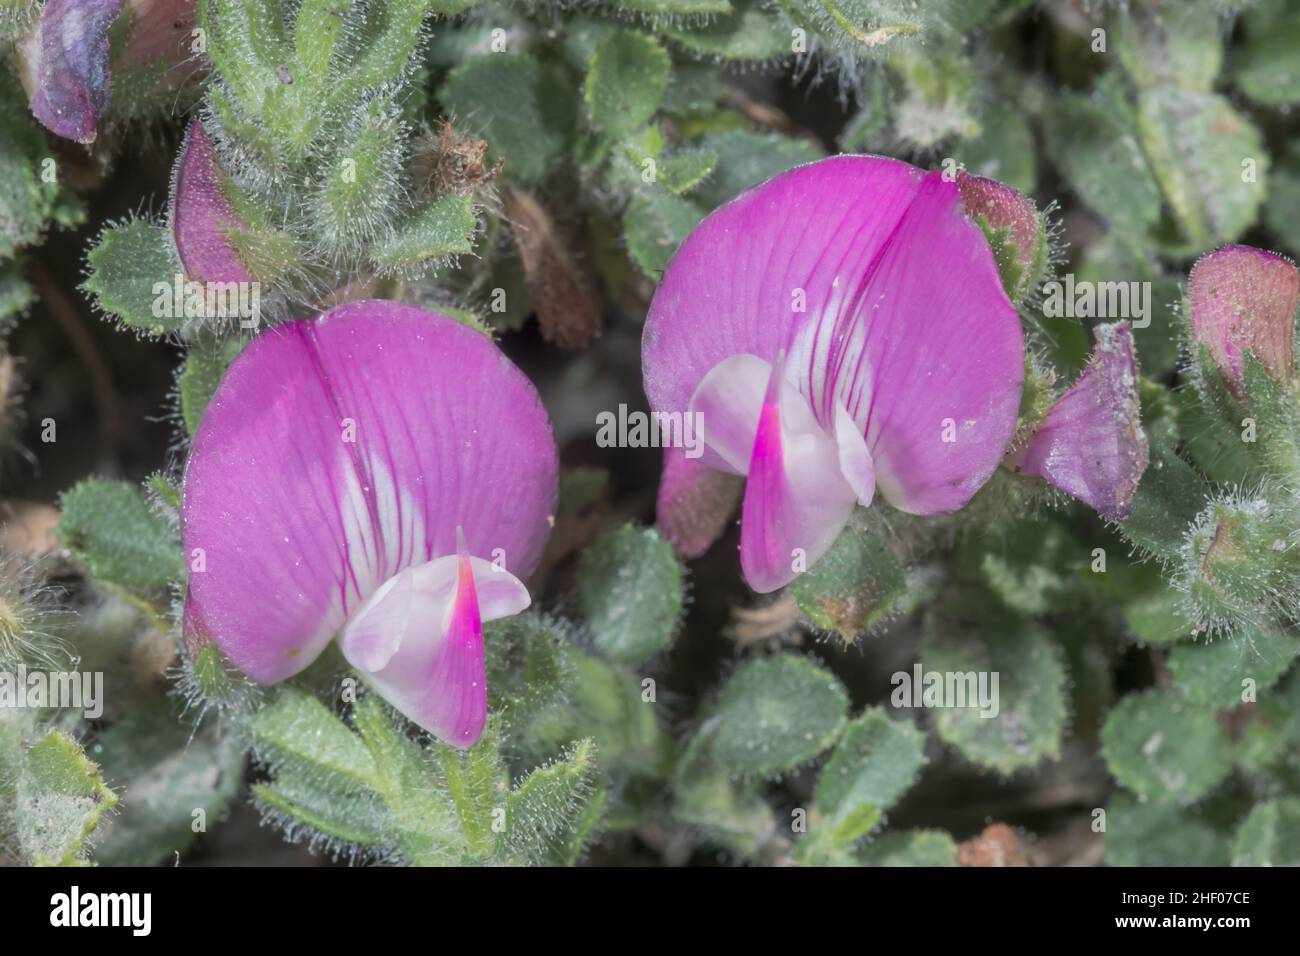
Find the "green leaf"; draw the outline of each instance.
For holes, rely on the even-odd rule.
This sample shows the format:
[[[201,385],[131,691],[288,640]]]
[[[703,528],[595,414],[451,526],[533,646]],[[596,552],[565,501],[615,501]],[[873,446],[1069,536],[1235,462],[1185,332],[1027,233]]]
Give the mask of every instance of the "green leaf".
[[[316,697],[286,685],[272,702],[249,720],[256,755],[271,770],[271,782],[253,787],[258,803],[294,837],[304,825],[314,831],[313,843],[323,841],[337,851],[348,845],[386,849],[419,866],[482,862],[485,842],[481,838],[492,808],[475,801],[456,802],[483,790],[461,782],[453,797],[445,771],[460,755],[446,744],[434,743],[430,751],[424,751],[405,733],[405,723],[375,696],[366,695],[353,708],[354,732]],[[490,729],[464,759],[468,761],[486,760],[500,771],[496,731]]]
[[[470,253],[473,247],[472,239],[477,225],[471,198],[467,196],[448,195],[435,200],[418,209],[397,226],[393,234],[380,242],[372,251],[372,258],[381,269],[388,271],[401,271],[449,256]]]
[[[1178,390],[1174,395],[1185,452],[1200,470],[1212,481],[1236,482],[1244,478],[1255,478],[1258,464],[1249,445],[1242,441],[1241,419],[1245,413],[1230,394],[1205,345],[1201,343],[1196,350],[1200,361],[1195,387]]]
[[[200,833],[216,825],[218,818],[240,787],[245,751],[233,735],[221,736],[213,722],[196,733],[192,723],[175,714],[165,697],[132,710],[99,737],[91,751],[102,768],[105,778],[123,791],[121,810],[110,820],[103,838],[97,841],[95,861],[108,866],[148,866],[173,861],[174,854],[186,850]]]
[[[1300,866],[1300,799],[1288,798],[1269,801],[1256,806],[1238,830],[1232,852],[1232,866]]]
[[[301,0],[294,26],[294,44],[298,69],[295,73],[295,82],[320,87],[324,83],[335,48],[346,23],[345,15],[356,0]]]
[[[1048,153],[1070,187],[1084,203],[1103,217],[1118,234],[1134,244],[1158,221],[1162,210],[1160,188],[1138,142],[1136,119],[1119,84],[1104,81],[1092,97],[1065,93],[1043,113]]]
[[[1026,194],[1031,194],[1036,187],[1037,175],[1036,151],[1032,132],[1023,114],[1011,104],[998,102],[987,107],[978,117],[981,129],[980,134],[964,142],[958,147],[955,158],[973,174],[1003,182]]]
[[[274,66],[290,62],[283,19],[277,6],[266,0],[251,0],[241,3],[227,3],[220,0],[198,0],[198,22],[205,31],[207,55],[241,111],[254,121],[260,119],[265,108],[274,105],[284,110],[284,99],[277,99],[277,87],[281,85]]]
[[[487,859],[494,850],[498,838],[493,825],[496,813],[504,807],[504,796],[508,781],[508,774],[497,745],[499,731],[495,723],[468,752],[443,745],[437,747],[448,793],[457,811],[461,834],[471,859]],[[416,816],[412,821],[418,828],[420,821]]]
[[[388,823],[381,804],[372,800],[360,800],[351,795],[324,788],[308,774],[297,768],[280,768],[272,783],[256,783],[250,789],[257,804],[275,818],[293,822],[285,828],[292,838],[303,825],[320,834],[328,841],[339,841],[364,847],[385,846],[389,837]]]
[[[128,482],[93,479],[80,482],[61,497],[62,520],[57,530],[64,545],[77,554],[96,578],[119,586],[136,596],[155,596],[165,594],[170,583],[181,579],[184,574],[183,560],[174,529],[151,509],[138,489]]]
[[[712,757],[713,730],[703,730],[690,740],[677,766],[672,791],[674,797],[673,816],[678,822],[693,827],[711,839],[745,858],[752,858],[773,835],[774,822],[772,810],[759,792],[755,782],[732,779]]]
[[[574,670],[559,632],[548,619],[534,612],[527,612],[484,624],[485,667],[490,710],[500,713],[505,734],[513,741],[521,739],[524,746],[528,746],[535,729],[532,723],[566,703],[566,689],[573,677]]]
[[[156,284],[164,284],[171,289],[182,270],[166,228],[137,218],[129,223],[107,227],[88,256],[90,272],[82,287],[94,297],[98,307],[134,330],[151,335],[163,335],[179,331],[184,317],[164,314],[169,310],[154,310],[154,303],[159,297],[154,290]]]
[[[344,785],[376,789],[380,774],[371,751],[346,724],[314,696],[291,686],[284,686],[271,704],[254,715],[249,725],[256,751],[261,758],[272,765],[282,761],[293,761],[316,768],[323,777]]]
[[[972,529],[960,539],[959,554],[964,565],[984,580],[989,589],[1008,607],[1025,616],[1044,614],[1068,606],[1081,568],[1089,553],[1060,522],[1042,517],[1014,518],[992,542],[984,529]]]
[[[905,571],[886,530],[876,512],[859,509],[825,555],[792,583],[790,589],[800,609],[817,627],[838,633],[849,640],[887,619],[906,591]]]
[[[1180,562],[1187,530],[1204,506],[1207,494],[1205,483],[1185,461],[1177,455],[1171,442],[1149,435],[1149,465],[1140,480],[1129,517],[1118,522],[1119,528],[1128,539],[1147,552],[1165,562]]]
[[[605,35],[599,43],[588,67],[584,95],[594,125],[611,139],[619,140],[631,135],[653,118],[666,92],[671,64],[667,51],[651,37],[633,31],[617,31]]]
[[[1269,228],[1280,237],[1293,256],[1300,255],[1300,140],[1291,140],[1278,159],[1276,173],[1270,181],[1268,202],[1264,206],[1264,215]]]
[[[230,365],[247,343],[239,339],[226,339],[194,346],[187,353],[184,367],[180,374],[178,387],[182,416],[187,432],[191,437],[195,434],[203,413]]]
[[[848,844],[865,835],[877,826],[884,813],[912,786],[925,762],[924,748],[925,736],[912,722],[892,720],[882,707],[868,710],[849,724],[818,778],[815,794],[816,805],[820,818],[813,826],[814,837],[837,846]]]
[[[681,194],[692,190],[705,180],[717,166],[718,158],[714,153],[706,152],[687,151],[678,153],[659,162],[657,172],[657,183],[672,193]]]
[[[790,32],[783,29],[772,13],[756,6],[752,6],[717,18],[703,26],[667,25],[661,31],[675,44],[690,53],[700,57],[730,61],[768,61],[793,55],[793,42]]]
[[[1271,501],[1243,496],[1217,498],[1200,517],[1188,537],[1185,565],[1178,570],[1178,586],[1187,596],[1188,612],[1196,614],[1198,622],[1214,630],[1237,630],[1244,625],[1265,624],[1274,619],[1278,596],[1293,591],[1298,554],[1284,544],[1300,524],[1300,517],[1284,496]]]
[[[1195,627],[1195,622],[1191,621],[1182,610],[1179,596],[1173,591],[1163,588],[1152,594],[1138,599],[1123,607],[1123,614],[1125,622],[1137,641],[1149,644],[1168,644],[1191,635]]]
[[[954,47],[923,49],[917,44],[891,50],[888,62],[890,73],[897,80],[899,91],[891,110],[893,133],[906,148],[917,151],[938,151],[955,137],[965,139],[977,135],[980,128],[975,112],[975,91],[980,83],[973,61]]]
[[[728,0],[602,0],[602,4],[615,10],[666,19],[670,22],[675,18],[687,15],[714,14],[725,14],[730,12],[732,8]]]
[[[1116,780],[1143,800],[1178,805],[1190,804],[1205,795],[1225,778],[1231,767],[1231,753],[1226,735],[1212,710],[1188,702],[1175,693],[1150,690],[1125,697],[1111,712],[1102,731],[1102,752],[1111,773]]]
[[[559,760],[531,772],[511,793],[508,801],[504,841],[510,853],[525,861],[540,861],[555,852],[564,850],[564,839],[583,821],[589,810],[589,802],[598,795],[595,785],[595,743],[588,738],[578,742]]]
[[[598,834],[602,823],[609,798],[608,790],[598,789],[585,803],[581,813],[574,821],[569,834],[563,839],[562,843],[553,854],[555,861],[564,866],[575,866],[587,847]]]
[[[788,169],[824,158],[824,153],[820,147],[808,140],[791,138],[773,133],[756,133],[741,128],[702,136],[695,145],[718,155],[718,163],[713,175],[696,190],[696,199],[710,210],[724,204],[748,189]]]
[[[35,291],[22,275],[21,264],[14,260],[0,262],[0,327],[7,327],[7,321],[10,317],[24,313],[36,299]]]
[[[885,867],[953,867],[957,865],[958,846],[948,833],[940,830],[918,830],[885,833],[859,852],[858,859],[864,866]]]
[[[1244,39],[1243,48],[1235,63],[1233,74],[1236,83],[1247,96],[1259,104],[1279,106],[1300,102],[1300,24],[1295,15],[1295,7],[1286,0],[1266,0],[1247,11],[1242,19]]]
[[[668,646],[677,627],[683,606],[682,570],[671,546],[652,529],[641,529],[629,524],[605,534],[583,552],[578,573],[578,594],[579,608],[589,627],[595,648],[610,659],[629,665],[639,665]]]
[[[1117,11],[1111,22],[1112,43],[1122,65],[1138,86],[1166,84],[1208,93],[1220,72],[1223,56],[1223,40],[1217,12],[1211,0],[1184,0],[1177,4],[1145,4]]]
[[[704,216],[704,211],[694,203],[666,192],[655,191],[637,194],[627,208],[623,222],[629,255],[646,276],[657,280],[679,245]]]
[[[1158,802],[1143,802],[1123,792],[1116,792],[1105,809],[1105,834],[1106,864],[1113,866],[1223,866],[1228,864],[1229,847],[1226,836],[1213,827],[1197,812]]]
[[[922,33],[933,21],[928,18],[932,5],[917,4],[908,0],[783,0],[781,8],[799,24],[815,30],[823,41],[836,49],[862,53],[891,49],[895,41]]]
[[[531,732],[547,753],[580,737],[591,737],[595,742],[603,768],[636,776],[659,776],[671,760],[671,741],[660,728],[657,715],[659,706],[643,689],[641,679],[624,668],[570,646],[565,648],[564,657],[571,707],[553,709],[543,713]]]
[[[54,211],[59,192],[57,180],[48,183],[41,174],[46,168],[57,173],[58,165],[42,133],[25,108],[27,98],[20,87],[6,75],[0,82],[0,259],[9,258],[18,249],[38,241]]]
[[[457,128],[488,140],[490,161],[505,158],[507,174],[528,181],[541,179],[567,154],[575,130],[575,92],[564,76],[524,54],[495,53],[473,57],[451,71],[439,95],[444,105],[457,116]]]
[[[426,750],[408,735],[406,720],[375,695],[367,694],[353,707],[352,721],[375,763],[377,791],[387,812],[386,821],[391,828],[384,842],[397,849],[408,862],[419,866],[481,863],[488,849],[490,820],[506,781],[506,772],[499,753],[499,733],[495,720],[489,720],[479,741],[465,752],[435,739]]]
[[[1251,414],[1257,422],[1258,433],[1257,440],[1248,446],[1262,471],[1274,474],[1294,474],[1300,471],[1300,407],[1291,388],[1274,377],[1252,351],[1245,351],[1242,360],[1244,390]]]
[[[380,236],[401,195],[402,184],[394,173],[402,164],[405,135],[400,109],[391,98],[380,97],[365,102],[349,121],[328,161],[322,165],[306,205],[310,213],[313,233],[339,252],[351,252]]]
[[[1138,108],[1140,137],[1152,168],[1191,246],[1187,251],[1193,254],[1236,239],[1255,221],[1266,192],[1266,174],[1269,162],[1260,131],[1220,95],[1157,86],[1140,91]],[[1253,163],[1253,181],[1248,181],[1243,163]]]
[[[1040,626],[988,609],[979,629],[962,629],[959,623],[928,619],[921,649],[922,675],[953,682],[953,690],[966,694],[965,707],[957,699],[941,701],[946,705],[931,710],[937,734],[971,762],[1005,774],[1032,766],[1058,755],[1067,714],[1065,691],[1066,676],[1060,650]],[[978,700],[981,679],[997,714],[989,716]],[[906,703],[903,685],[896,685],[892,699]],[[925,685],[911,691],[923,701],[911,700],[912,707],[924,701]]]
[[[357,47],[351,56],[337,58],[327,90],[330,94],[327,111],[336,115],[366,91],[401,85],[418,63],[417,53],[426,34],[422,27],[426,17],[433,12],[450,16],[473,7],[475,0],[372,0],[354,6],[348,29]]]
[[[670,77],[670,83],[661,107],[661,111],[687,123],[693,118],[705,119],[721,115],[716,106],[727,96],[727,86],[718,72],[710,66],[702,64],[680,64],[675,66]]]
[[[816,757],[838,739],[846,724],[849,697],[837,677],[805,658],[787,653],[747,663],[728,680],[722,690],[715,711],[717,723],[711,751],[721,767],[734,774],[773,774],[792,770]]]
[[[1259,628],[1248,630],[1239,635],[1221,637],[1216,640],[1203,639],[1198,642],[1183,642],[1174,646],[1168,661],[1175,687],[1194,703],[1217,709],[1231,709],[1247,698],[1245,682],[1249,680],[1250,700],[1255,699],[1255,693],[1273,686],[1285,672],[1300,651],[1300,640],[1280,629]]]
[[[24,859],[35,865],[87,865],[91,837],[102,819],[117,803],[118,797],[104,782],[98,767],[87,758],[78,744],[60,730],[50,730],[22,754],[10,812],[15,826],[19,851]]]
[[[1265,775],[1274,767],[1284,762],[1293,746],[1293,732],[1300,724],[1295,711],[1285,697],[1285,686],[1282,694],[1275,691],[1266,695],[1247,711],[1249,721],[1241,729],[1235,741],[1235,762],[1246,774]]]

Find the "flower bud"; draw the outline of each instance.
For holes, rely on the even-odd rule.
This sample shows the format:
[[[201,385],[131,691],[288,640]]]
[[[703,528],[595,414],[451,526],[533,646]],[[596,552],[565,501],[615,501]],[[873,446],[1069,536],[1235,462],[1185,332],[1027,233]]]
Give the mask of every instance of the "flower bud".
[[[1289,383],[1294,375],[1294,343],[1296,310],[1300,299],[1300,273],[1290,261],[1275,253],[1244,246],[1229,246],[1204,255],[1193,267],[1189,281],[1190,330],[1194,343],[1204,346],[1227,387],[1238,398],[1244,397],[1244,353],[1249,351],[1278,382]]]
[[[1299,517],[1285,494],[1279,494],[1276,486],[1266,486],[1253,495],[1229,495],[1212,502],[1199,517],[1187,536],[1177,586],[1188,598],[1188,610],[1199,628],[1213,632],[1232,632],[1244,627],[1256,627],[1293,616],[1300,591],[1300,553],[1295,531]]]
[[[969,174],[963,171],[958,175],[957,184],[965,211],[984,230],[993,250],[1008,298],[1018,305],[1041,281],[1048,257],[1047,239],[1042,216],[1033,201],[1012,187],[991,179]]]
[[[111,79],[109,64],[110,48],[109,31],[122,9],[122,0],[48,0],[39,19],[21,45],[21,74],[33,114],[44,126],[57,135],[83,143],[92,143],[96,137],[99,117],[107,106]]]

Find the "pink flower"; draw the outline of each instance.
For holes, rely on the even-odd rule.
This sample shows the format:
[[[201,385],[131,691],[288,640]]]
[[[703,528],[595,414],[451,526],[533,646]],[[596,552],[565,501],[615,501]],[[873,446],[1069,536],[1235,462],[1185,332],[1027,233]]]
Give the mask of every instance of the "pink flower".
[[[99,121],[109,103],[113,69],[142,70],[163,66],[162,85],[167,88],[178,84],[199,69],[189,49],[196,17],[194,0],[125,0],[75,0],[46,0],[39,19],[20,46],[22,77],[34,116],[55,135],[88,144],[97,138]],[[122,43],[116,54],[111,50],[110,31],[123,16]]]
[[[1243,368],[1245,351],[1250,351],[1275,380],[1290,382],[1294,373],[1294,344],[1296,313],[1300,298],[1300,271],[1287,259],[1274,253],[1240,245],[1224,247],[1201,257],[1194,266],[1189,277],[1189,306],[1193,341],[1206,347],[1230,390],[1239,398],[1244,396]]]
[[[227,192],[229,186],[227,177],[219,165],[210,139],[202,124],[196,121],[188,129],[177,164],[172,193],[171,227],[179,258],[187,276],[192,280],[214,282],[240,282],[254,279],[229,237],[244,225],[235,212]]]
[[[557,491],[557,455],[549,420],[532,386],[485,335],[445,317],[395,302],[367,301],[341,306],[311,320],[280,326],[258,336],[233,364],[202,419],[186,469],[181,533],[191,569],[185,617],[192,641],[214,640],[231,662],[259,683],[277,683],[305,669],[336,636],[345,657],[377,691],[416,723],[455,746],[467,747],[479,739],[486,715],[482,622],[517,613],[531,602],[522,579],[534,568],[548,535]]]
[[[842,155],[792,170],[752,190],[712,214],[687,238],[664,274],[643,333],[645,389],[656,413],[696,413],[704,437],[702,457],[690,459],[680,447],[666,450],[658,521],[680,550],[691,556],[707,548],[725,520],[726,489],[717,473],[746,476],[741,532],[741,567],[750,586],[765,593],[786,584],[828,550],[857,503],[869,505],[877,491],[894,507],[919,515],[960,509],[995,470],[1015,427],[1025,365],[1020,320],[1002,288],[996,263],[980,229],[965,215],[956,183],[895,160]]]
[[[1015,457],[1015,470],[1040,477],[1089,505],[1105,517],[1119,519],[1129,516],[1138,483],[1148,464],[1148,441],[1141,427],[1137,368],[1131,329],[1126,323],[1116,323],[1095,328],[1096,349],[1085,371],[1048,412],[1024,451]]]
[[[37,23],[22,44],[23,79],[34,115],[49,130],[62,137],[84,143],[93,142],[96,137],[98,120],[108,102],[111,79],[109,29],[122,10],[122,0],[47,0]]]

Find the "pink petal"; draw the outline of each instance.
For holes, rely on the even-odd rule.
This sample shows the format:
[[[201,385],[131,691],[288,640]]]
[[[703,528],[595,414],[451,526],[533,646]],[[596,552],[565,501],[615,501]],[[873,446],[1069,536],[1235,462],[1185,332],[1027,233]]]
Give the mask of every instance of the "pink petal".
[[[1023,338],[1019,318],[1003,292],[995,263],[981,232],[963,215],[955,186],[930,173],[873,267],[863,299],[864,343],[858,361],[869,373],[870,389],[858,388],[848,409],[865,434],[876,470],[876,487],[890,504],[908,513],[923,514],[953,511],[965,505],[995,470],[1015,429],[1024,369]]]
[[[760,591],[771,591],[794,577],[795,553],[803,552],[805,568],[826,550],[847,519],[854,497],[869,505],[874,491],[874,466],[864,438],[842,405],[837,405],[833,435],[821,427],[806,399],[783,372],[783,355],[775,365],[745,353],[724,360],[704,377],[691,400],[689,412],[697,418],[705,449],[699,462],[730,474],[749,475],[742,526],[742,559],[750,585]]]
[[[769,362],[784,348],[794,381],[824,430],[839,435],[841,406],[866,440],[866,456],[840,440],[857,493],[867,501],[875,487],[896,507],[919,514],[959,509],[993,472],[1014,429],[1023,373],[1023,340],[1018,317],[1003,291],[995,262],[981,231],[964,215],[956,185],[894,160],[841,155],[782,174],[714,212],[688,237],[669,266],[651,308],[643,336],[644,387],[655,411],[684,411],[707,373],[734,355],[749,354]],[[661,495],[660,525],[670,527],[685,522],[662,509],[697,505],[699,498],[680,491],[683,466],[667,454],[664,483],[673,478],[674,493]],[[693,527],[720,529],[724,522],[696,517]],[[865,470],[874,466],[874,487]]]
[[[1112,520],[1128,516],[1139,480],[1148,464],[1148,442],[1140,422],[1137,367],[1130,328],[1125,322],[1098,326],[1094,331],[1097,345],[1091,361],[1074,385],[1053,405],[1023,456],[1018,470],[1042,477]]]
[[[1249,350],[1278,381],[1291,382],[1294,370],[1294,341],[1296,312],[1300,299],[1300,271],[1281,255],[1245,246],[1229,246],[1204,255],[1194,266],[1189,276],[1189,305],[1194,341],[1206,345],[1230,389],[1240,398],[1243,394],[1243,354]]]
[[[800,365],[788,351],[791,328],[806,324],[844,299],[843,285],[860,280],[916,194],[922,172],[906,163],[871,157],[838,156],[786,172],[744,194],[711,214],[688,236],[668,266],[648,314],[642,341],[644,387],[655,410],[684,410],[703,377],[720,362],[735,354],[750,353],[770,362],[785,347],[793,371]],[[801,289],[806,301],[796,301]]]
[[[841,473],[863,506],[869,506],[873,500],[875,488],[875,467],[864,437],[843,405],[837,405],[835,419],[835,436]]]
[[[382,672],[371,677],[398,707],[442,739],[462,747],[471,746],[481,735],[486,716],[486,681],[483,648],[482,620],[469,559],[462,557],[458,559],[458,573],[454,600],[446,611],[441,639],[433,648],[413,646],[419,652],[408,659],[401,654],[391,663],[392,679],[386,683]]]
[[[382,584],[350,618],[340,642],[344,655],[353,666],[365,672],[380,671],[389,664],[406,638],[418,640],[419,636],[410,634],[416,627],[428,628],[431,622],[439,622],[446,605],[453,596],[459,559],[455,556],[445,556],[434,561],[411,567],[399,572]],[[433,587],[422,588],[420,608],[415,605],[415,579],[418,570],[432,579]]]
[[[682,447],[669,447],[664,450],[664,467],[657,498],[657,527],[678,553],[689,558],[699,557],[715,542],[734,513],[742,493],[742,480],[736,476],[707,467],[697,459],[687,458]]]
[[[469,746],[480,737],[486,713],[486,683],[483,654],[482,622],[519,613],[531,603],[527,590],[517,578],[481,559],[456,553],[405,569],[389,580],[352,616],[340,644],[346,657],[382,695],[404,714],[440,738],[459,746]]]
[[[772,363],[749,354],[733,355],[720,363],[705,376],[691,398],[689,412],[701,423],[697,433],[702,436],[704,446],[699,461],[712,468],[742,476],[746,474],[752,457],[764,401],[772,375]]]
[[[468,552],[525,577],[539,559],[554,508],[557,485],[556,449],[546,414],[531,384],[484,335],[450,319],[396,302],[364,301],[336,308],[311,321],[293,323],[263,332],[235,361],[204,415],[186,467],[181,532],[187,555],[202,550],[204,570],[191,573],[187,613],[241,670],[264,684],[281,680],[305,668],[364,602],[399,571],[456,553],[456,528],[463,525]]]
[[[855,493],[839,472],[839,454],[835,442],[819,427],[801,395],[783,380],[781,356],[771,370],[769,385],[762,406],[746,484],[741,529],[741,565],[747,582],[756,592],[767,593],[785,585],[825,554],[853,511]]]
[[[83,143],[93,142],[96,137],[98,120],[108,103],[111,82],[109,29],[122,10],[122,0],[47,0],[36,26],[22,45],[23,81],[29,95],[32,112],[43,125],[56,135]]]
[[[181,150],[172,191],[171,226],[181,263],[189,279],[210,282],[246,282],[254,280],[227,236],[243,225],[227,197],[228,181],[220,166],[209,136],[199,121],[191,123]]]

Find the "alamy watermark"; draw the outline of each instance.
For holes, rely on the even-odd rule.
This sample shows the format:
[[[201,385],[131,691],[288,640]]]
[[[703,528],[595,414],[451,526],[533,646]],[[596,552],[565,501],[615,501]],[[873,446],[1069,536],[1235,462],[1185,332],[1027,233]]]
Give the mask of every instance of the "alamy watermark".
[[[1096,318],[1116,320],[1129,319],[1133,328],[1147,328],[1151,321],[1151,283],[1134,281],[1108,282],[1077,281],[1072,273],[1066,273],[1064,281],[1052,280],[1043,285],[1043,314],[1050,318]]]
[[[677,447],[684,449],[686,458],[697,459],[703,454],[703,418],[700,412],[659,412],[629,411],[627,404],[619,404],[617,412],[603,411],[596,415],[596,444],[603,448]]]
[[[81,710],[85,719],[96,719],[103,715],[104,672],[49,671],[29,670],[21,663],[15,671],[0,671],[0,708],[61,709]]]
[[[149,936],[151,931],[152,894],[147,892],[114,893],[104,892],[81,892],[79,885],[72,885],[68,893],[56,893],[50,897],[51,910],[49,920],[51,927],[62,928],[88,927],[93,928],[116,927],[129,928],[136,937]]]
[[[160,281],[153,285],[152,315],[161,319],[238,319],[241,329],[257,329],[261,320],[261,306],[260,283],[255,281],[203,282],[189,280],[177,273],[172,282]]]
[[[889,699],[894,708],[957,709],[978,709],[981,717],[994,719],[1000,711],[999,694],[1000,671],[925,671],[918,661],[911,672],[901,671],[893,673],[890,681],[894,688]]]

